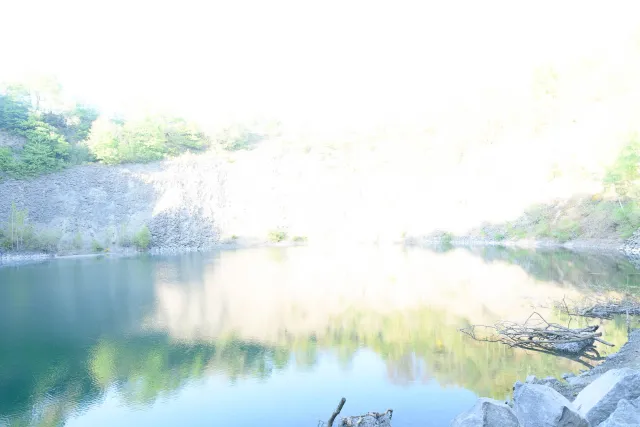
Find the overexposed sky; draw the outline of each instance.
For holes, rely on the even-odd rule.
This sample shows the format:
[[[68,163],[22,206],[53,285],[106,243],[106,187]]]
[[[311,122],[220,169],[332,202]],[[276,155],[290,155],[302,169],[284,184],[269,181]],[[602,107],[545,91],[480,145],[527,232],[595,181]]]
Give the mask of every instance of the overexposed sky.
[[[199,1],[125,0],[101,1],[83,0],[4,0],[0,6],[2,21],[0,28],[0,81],[36,72],[57,74],[66,89],[107,111],[128,111],[142,104],[168,108],[201,120],[252,115],[263,115],[308,122],[331,120],[359,120],[417,114],[472,95],[472,90],[489,86],[522,88],[534,64],[548,62],[559,63],[591,51],[615,49],[615,41],[633,29],[633,22],[638,22],[633,1],[589,2],[568,0],[527,2],[490,0],[482,1],[312,1],[257,0]]]

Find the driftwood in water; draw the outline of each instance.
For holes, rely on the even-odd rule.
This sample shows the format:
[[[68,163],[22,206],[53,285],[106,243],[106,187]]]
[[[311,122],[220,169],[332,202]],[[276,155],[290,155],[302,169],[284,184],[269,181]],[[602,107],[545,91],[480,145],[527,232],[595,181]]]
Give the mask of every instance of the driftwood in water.
[[[605,319],[610,319],[615,315],[640,316],[640,301],[636,298],[628,296],[620,298],[600,295],[586,297],[582,302],[572,304],[572,308],[570,310],[563,298],[562,304],[558,303],[555,305],[569,315]]]
[[[535,312],[522,324],[505,321],[499,322],[492,326],[478,325],[473,325],[460,331],[479,341],[498,342],[514,347],[529,348],[538,348],[553,352],[580,353],[593,345],[595,340],[609,346],[614,345],[600,338],[603,333],[597,332],[598,326],[589,326],[585,328],[573,329],[556,324],[547,322],[539,313]]]
[[[367,414],[359,416],[348,417],[343,418],[341,426],[344,427],[391,427],[391,420],[393,411],[390,409],[383,413],[371,412]]]
[[[341,411],[343,407],[347,400],[343,397],[339,403],[338,407],[337,408],[329,419],[328,423],[328,427],[332,427],[335,419]]]
[[[393,411],[390,409],[383,413],[372,412],[359,416],[345,417],[341,420],[340,427],[391,427],[391,420]],[[333,427],[333,424],[336,418],[340,413],[347,400],[343,397],[338,406],[329,419],[327,423],[327,427]],[[321,421],[320,425],[325,425]]]

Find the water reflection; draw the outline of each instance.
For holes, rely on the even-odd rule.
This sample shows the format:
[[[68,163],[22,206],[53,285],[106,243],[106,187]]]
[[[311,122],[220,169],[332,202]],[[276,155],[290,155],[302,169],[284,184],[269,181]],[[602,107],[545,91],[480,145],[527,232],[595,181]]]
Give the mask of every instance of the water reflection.
[[[312,382],[333,381],[338,389],[352,388],[355,396],[411,389],[449,389],[459,396],[442,417],[443,422],[469,405],[461,388],[500,399],[508,394],[514,381],[531,373],[543,376],[578,370],[583,366],[574,361],[533,352],[514,351],[500,345],[473,342],[457,330],[472,323],[490,323],[500,319],[524,320],[537,302],[583,295],[589,288],[606,282],[633,288],[640,281],[635,269],[623,260],[553,252],[539,253],[491,248],[479,251],[454,250],[442,253],[394,248],[308,248],[246,250],[161,258],[63,260],[36,265],[0,269],[0,425],[60,425],[70,420],[78,423],[107,404],[112,394],[127,406],[149,414],[159,410],[152,404],[160,398],[179,402],[186,391],[210,385],[211,378],[226,379],[216,390],[233,395],[230,385],[258,380],[269,391],[286,375],[307,379],[278,388],[276,399],[293,402],[310,392],[320,393],[317,411],[322,415],[337,395],[309,389]],[[416,419],[425,419],[443,403],[437,400],[426,402],[413,398],[403,410]],[[626,339],[626,325],[619,319],[602,324],[606,339],[620,345]],[[248,426],[267,416],[283,425],[297,425],[274,406],[272,414],[244,414]],[[360,371],[385,380],[379,384],[346,384],[350,372]],[[321,372],[336,364],[344,378],[324,379]],[[229,416],[238,409],[232,405],[215,407],[217,416]],[[196,409],[203,418],[214,410],[206,405]],[[561,312],[544,314],[558,321],[566,321]],[[299,414],[312,424],[316,413]],[[365,366],[363,350],[375,359]]]

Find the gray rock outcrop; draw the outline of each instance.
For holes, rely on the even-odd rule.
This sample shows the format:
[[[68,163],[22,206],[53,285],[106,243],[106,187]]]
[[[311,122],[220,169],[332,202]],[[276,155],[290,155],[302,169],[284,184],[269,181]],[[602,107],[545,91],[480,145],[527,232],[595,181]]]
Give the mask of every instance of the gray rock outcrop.
[[[627,368],[610,370],[602,375],[582,390],[575,399],[574,403],[580,414],[584,417],[594,426],[596,426],[608,418],[616,409],[619,402],[624,399],[629,400],[634,400],[640,397],[640,372]]]
[[[509,406],[497,400],[486,398],[480,398],[472,408],[456,417],[450,424],[451,427],[521,427],[522,425],[513,411]]]
[[[636,399],[635,401],[629,401],[625,399],[619,401],[615,411],[602,423],[597,427],[631,427],[640,426],[640,399]]]
[[[526,383],[519,386],[514,394],[514,411],[517,417],[521,420],[523,427],[589,427],[587,420],[579,414],[575,406],[563,396],[552,388],[538,384]]]
[[[535,378],[537,377],[533,375],[529,375],[526,380],[526,383],[543,385],[552,388],[563,396],[571,402],[575,397],[575,395],[572,388],[566,383],[561,382],[557,379],[553,377],[548,377],[541,379]],[[522,384],[519,380],[515,382],[513,390],[516,391]]]

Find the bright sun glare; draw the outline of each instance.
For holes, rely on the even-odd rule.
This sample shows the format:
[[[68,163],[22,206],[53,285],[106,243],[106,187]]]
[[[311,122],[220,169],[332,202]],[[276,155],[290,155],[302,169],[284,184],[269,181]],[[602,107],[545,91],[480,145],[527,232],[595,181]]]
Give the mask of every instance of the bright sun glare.
[[[0,69],[0,80],[24,76],[33,73],[51,73],[57,75],[69,93],[94,103],[106,112],[130,112],[141,107],[166,108],[199,120],[208,121],[250,117],[275,117],[310,126],[345,123],[405,120],[473,97],[474,92],[488,87],[519,88],[529,79],[534,65],[550,62],[560,66],[570,51],[572,56],[581,54],[577,50],[615,50],[614,40],[634,25],[624,25],[623,20],[634,19],[632,13],[621,13],[622,1],[601,4],[572,1],[519,4],[507,1],[428,1],[406,2],[334,1],[312,2],[288,1],[132,1],[90,2],[77,0],[47,1],[8,1],[2,14],[24,18],[5,20],[0,28],[4,63]]]

